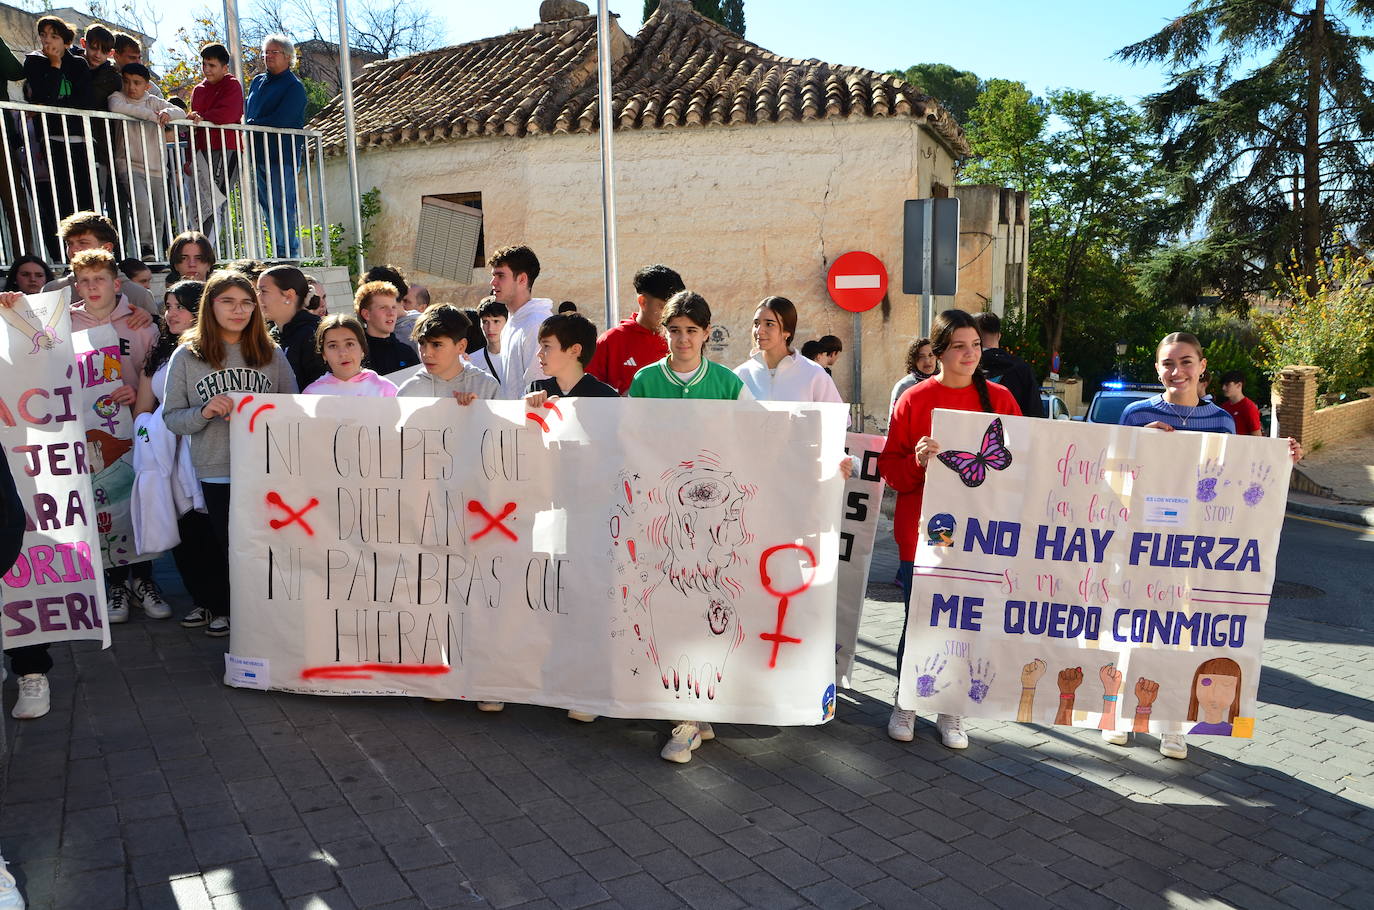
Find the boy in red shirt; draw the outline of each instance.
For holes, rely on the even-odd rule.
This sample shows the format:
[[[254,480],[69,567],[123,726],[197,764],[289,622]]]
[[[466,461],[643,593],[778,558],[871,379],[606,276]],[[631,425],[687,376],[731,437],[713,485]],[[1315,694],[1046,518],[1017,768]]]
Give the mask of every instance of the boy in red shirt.
[[[200,125],[240,124],[244,111],[244,92],[241,84],[230,71],[230,55],[222,43],[210,43],[201,48],[203,79],[192,91],[190,119]],[[215,236],[215,219],[220,213],[223,204],[216,205],[210,196],[227,196],[238,169],[239,141],[235,131],[212,129],[193,129],[193,143],[196,150],[196,176],[201,186],[201,215],[203,232],[210,236]],[[211,181],[218,193],[210,188]]]
[[[667,300],[686,287],[677,272],[663,265],[651,265],[640,269],[633,278],[637,297],[638,313],[605,332],[597,339],[593,356],[586,368],[587,373],[615,388],[622,397],[627,393],[637,371],[664,358],[669,350],[661,323],[662,313]]]
[[[1236,435],[1263,436],[1259,410],[1256,403],[1244,396],[1244,375],[1241,371],[1233,370],[1221,375],[1221,397],[1215,403],[1234,418]]]

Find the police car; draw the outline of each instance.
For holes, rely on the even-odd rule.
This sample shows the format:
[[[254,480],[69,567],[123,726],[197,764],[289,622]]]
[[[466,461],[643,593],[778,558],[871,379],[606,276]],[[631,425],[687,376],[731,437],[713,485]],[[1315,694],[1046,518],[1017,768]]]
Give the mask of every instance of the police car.
[[[1108,381],[1102,383],[1098,392],[1093,396],[1085,419],[1089,422],[1109,424],[1118,424],[1125,408],[1133,402],[1150,398],[1163,392],[1163,387],[1158,384],[1134,383],[1119,381]]]

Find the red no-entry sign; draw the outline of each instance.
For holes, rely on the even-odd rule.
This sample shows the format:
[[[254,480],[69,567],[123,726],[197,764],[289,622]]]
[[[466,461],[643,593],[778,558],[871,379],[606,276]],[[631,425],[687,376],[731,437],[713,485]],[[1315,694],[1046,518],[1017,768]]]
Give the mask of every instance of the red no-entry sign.
[[[827,280],[828,292],[833,301],[843,308],[852,312],[863,312],[876,306],[885,295],[888,287],[888,273],[882,262],[874,255],[861,251],[851,251],[840,256],[829,269]]]

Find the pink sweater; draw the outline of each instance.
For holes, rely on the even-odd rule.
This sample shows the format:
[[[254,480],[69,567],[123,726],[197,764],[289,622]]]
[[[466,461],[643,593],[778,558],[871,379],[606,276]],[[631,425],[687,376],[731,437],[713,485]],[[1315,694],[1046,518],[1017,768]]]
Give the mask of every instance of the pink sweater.
[[[137,392],[141,372],[149,351],[157,342],[160,333],[154,324],[138,329],[131,329],[128,324],[128,317],[134,309],[125,296],[121,294],[115,307],[105,319],[95,319],[78,300],[70,310],[72,331],[81,331],[104,325],[112,326],[122,346],[118,359],[120,363],[122,381]]]
[[[326,373],[303,390],[303,394],[329,394],[353,397],[397,397],[397,386],[389,380],[368,369],[364,369],[349,380],[340,380],[330,373]]]

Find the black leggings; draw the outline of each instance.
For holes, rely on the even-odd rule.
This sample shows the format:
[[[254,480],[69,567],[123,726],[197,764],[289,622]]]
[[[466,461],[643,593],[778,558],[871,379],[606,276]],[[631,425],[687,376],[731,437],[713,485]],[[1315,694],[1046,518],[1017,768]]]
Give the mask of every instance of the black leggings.
[[[215,616],[230,616],[230,580],[228,563],[229,537],[228,525],[229,521],[230,487],[229,483],[201,483],[207,509],[210,534],[209,545],[204,548],[205,558],[203,575],[206,579],[205,590],[206,601],[201,603]]]
[[[193,510],[178,518],[178,528],[181,542],[171,550],[172,556],[184,585],[194,604],[209,609],[218,602],[219,592],[212,586],[211,577],[216,571],[219,548],[208,514]]]

